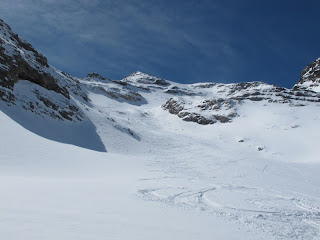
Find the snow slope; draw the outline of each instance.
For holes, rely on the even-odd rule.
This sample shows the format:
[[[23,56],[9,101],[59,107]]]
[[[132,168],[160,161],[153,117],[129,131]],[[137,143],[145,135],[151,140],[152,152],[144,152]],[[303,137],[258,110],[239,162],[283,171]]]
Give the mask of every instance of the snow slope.
[[[297,86],[291,90],[258,82],[233,84],[201,83],[186,85],[154,77],[142,72],[136,72],[118,82],[93,73],[82,79],[73,77],[43,63],[41,55],[11,32],[7,25],[0,21],[1,50],[2,58],[0,86],[0,238],[16,240],[25,239],[214,239],[320,239],[320,158],[319,141],[320,124],[320,94],[313,90]],[[18,59],[22,63],[10,69],[10,64]]]
[[[149,158],[97,152],[48,140],[27,131],[2,113],[0,113],[1,124],[0,129],[1,139],[0,164],[0,239],[127,239],[192,239],[196,238],[211,239],[213,235],[220,239],[238,239],[239,234],[246,234],[237,229],[231,232],[227,231],[228,224],[215,217],[203,214],[193,214],[160,205],[156,203],[142,201],[137,195],[137,189],[141,180],[146,177]]]
[[[302,72],[301,76],[298,82],[294,87],[295,88],[306,89],[311,91],[320,92],[320,58],[317,59],[309,64]]]
[[[109,153],[101,153],[47,140],[27,131],[3,114],[1,116],[1,191],[1,208],[2,216],[0,228],[4,239],[20,239],[22,235],[27,239],[79,239],[105,238],[118,239],[195,239],[211,239],[215,236],[219,239],[317,239],[319,235],[320,218],[319,165],[319,150],[317,146],[320,116],[318,103],[310,102],[304,107],[288,104],[270,103],[266,101],[244,102],[236,108],[238,115],[232,122],[207,125],[184,121],[162,109],[161,104],[170,97],[164,91],[140,92],[148,104],[138,105],[114,99],[102,94],[88,91],[91,108],[79,106],[93,124]],[[106,89],[107,84],[92,80],[85,84],[99,84]]]

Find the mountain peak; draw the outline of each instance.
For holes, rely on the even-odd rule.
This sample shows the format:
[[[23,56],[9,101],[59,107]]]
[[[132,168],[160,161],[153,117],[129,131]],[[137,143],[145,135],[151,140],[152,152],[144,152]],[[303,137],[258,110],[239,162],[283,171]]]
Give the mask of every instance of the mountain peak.
[[[132,73],[127,77],[124,79],[126,79],[130,78],[131,80],[138,79],[144,79],[149,78],[147,79],[152,79],[159,78],[154,76],[153,76],[144,72],[138,71],[136,71]]]
[[[89,73],[87,74],[87,78],[94,78],[102,80],[106,80],[108,79],[104,77],[98,73],[94,72]]]
[[[317,58],[316,60],[312,62],[302,71],[300,79],[294,87],[294,88],[298,88],[320,92],[320,58]]]
[[[149,75],[149,74],[139,71],[135,71],[137,72],[134,72],[127,77],[122,80],[122,81],[127,82],[137,83],[148,84],[154,84],[159,85],[166,86],[170,85],[170,83],[163,79]]]
[[[128,76],[151,76],[148,74],[140,71],[136,71],[131,74]]]

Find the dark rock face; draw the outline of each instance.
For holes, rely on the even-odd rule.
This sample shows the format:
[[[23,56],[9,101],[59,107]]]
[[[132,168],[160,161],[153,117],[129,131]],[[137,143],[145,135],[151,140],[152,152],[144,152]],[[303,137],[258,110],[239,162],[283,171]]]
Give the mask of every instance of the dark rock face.
[[[113,85],[112,84],[108,84],[96,86],[89,86],[90,90],[98,94],[101,94],[113,99],[119,102],[126,102],[130,104],[136,105],[140,105],[145,104],[147,103],[146,99],[140,94],[137,92],[130,89],[130,86],[126,85],[119,84],[116,82],[112,81]]]
[[[40,63],[42,66],[49,67],[47,60],[44,56],[36,51],[32,46],[32,45],[26,42],[19,37],[18,34],[13,33],[12,30],[9,25],[7,25],[4,21],[0,19],[0,28],[5,30],[9,33],[9,37],[12,41],[17,43],[17,45],[26,50],[32,52],[35,56],[36,61]],[[1,38],[0,43],[2,44],[6,43]]]
[[[188,104],[178,99],[171,98],[161,107],[165,110],[168,110],[171,114],[175,114],[180,118],[185,121],[191,122],[195,122],[204,125],[213,124],[218,122],[223,123],[231,122],[233,118],[237,116],[236,112],[236,101],[228,99],[225,100],[221,98],[219,99],[212,99],[204,100],[198,105],[190,108]]]
[[[153,83],[157,85],[167,86],[170,85],[166,80],[162,79],[158,79],[160,78],[156,79]]]
[[[178,95],[183,95],[192,96],[199,95],[199,92],[194,92],[190,90],[184,88],[176,87],[178,86],[173,86],[164,91],[166,93]]]
[[[263,102],[268,103],[287,104],[291,106],[303,106],[312,102],[320,102],[320,94],[309,90],[299,88],[290,90],[273,85],[269,85],[261,82],[251,82],[247,83],[228,84],[212,84],[208,83],[191,85],[191,88],[195,90],[195,94],[190,94],[190,89],[182,89],[178,87],[172,86],[164,92],[177,96],[168,100],[162,107],[163,109],[168,111],[172,114],[176,115],[184,121],[190,121],[205,125],[207,124],[222,123],[226,123],[231,122],[234,118],[238,116],[237,109],[243,102]],[[203,97],[203,101],[195,100],[200,97]],[[214,92],[216,96],[212,97],[212,92]],[[206,93],[209,94],[210,97],[206,97]],[[202,91],[197,91],[194,89],[199,89]],[[196,98],[192,96],[198,96]]]
[[[212,99],[204,100],[201,105],[196,106],[202,110],[219,110],[224,107],[225,109],[229,109],[233,108],[236,104],[236,101],[231,99],[226,99],[221,98],[217,99]]]
[[[229,94],[231,94],[237,92],[246,90],[252,88],[250,89],[255,88],[261,85],[262,84],[264,83],[261,82],[243,82],[235,84],[234,84],[231,86]]]
[[[7,24],[0,20],[0,100],[9,106],[17,105],[28,111],[32,112],[39,115],[46,115],[55,119],[73,121],[83,121],[84,115],[70,98],[70,92],[85,99],[87,95],[81,89],[78,82],[72,77],[64,73],[61,73],[49,66],[47,59],[33,48],[30,44],[23,40],[16,34],[11,29]],[[26,89],[17,90],[18,81],[22,80],[20,86],[23,85],[22,81],[27,81],[34,84],[25,84]],[[41,86],[43,89],[36,86]],[[24,93],[25,90],[29,92]]]
[[[299,88],[295,88],[291,90],[287,89],[283,89],[276,87],[269,89],[251,93],[243,92],[244,93],[238,92],[235,96],[231,96],[230,99],[241,101],[248,100],[256,102],[257,101],[261,101],[266,100],[270,103],[274,102],[275,103],[293,103],[293,101],[300,101],[315,102],[319,102],[319,94]]]
[[[39,101],[35,102],[29,102],[29,104],[22,105],[24,109],[32,112],[38,115],[47,115],[51,117],[52,118],[60,120],[77,121],[81,121],[84,119],[84,115],[77,106],[74,105],[69,103],[68,100],[61,102],[58,101],[44,94],[37,90],[33,92]]]
[[[144,99],[139,93],[130,91],[126,93],[122,93],[118,91],[107,91],[103,89],[102,92],[103,90],[106,94],[115,99],[122,99],[131,102],[138,102],[145,101]]]
[[[94,78],[102,80],[107,80],[112,81],[110,79],[106,78],[99,74],[94,72],[87,74],[87,77],[90,78]]]
[[[293,90],[306,90],[320,92],[320,58],[318,58],[307,66],[302,72],[299,80],[295,86],[294,85]]]
[[[1,20],[0,21],[0,32],[1,36],[0,47],[0,86],[12,89],[15,83],[19,80],[27,80],[43,87],[61,94],[67,98],[70,97],[67,89],[58,85],[56,80],[45,71],[49,66],[46,58],[35,50],[30,44],[19,38],[17,34],[13,33],[10,27]]]
[[[197,84],[193,84],[192,87],[196,89],[204,89],[211,88],[219,84],[217,83],[195,83]]]
[[[184,102],[179,101],[172,98],[170,99],[163,105],[162,104],[162,108],[167,110],[172,114],[178,115],[184,108]],[[182,117],[181,115],[180,117]]]
[[[182,114],[185,115],[182,119],[185,121],[198,123],[199,124],[204,125],[213,124],[217,122],[213,119],[209,119],[204,117],[199,114],[195,113],[189,113],[187,114]],[[181,115],[177,115],[180,117],[181,117]]]
[[[15,100],[15,97],[13,93],[9,90],[5,88],[0,88],[0,100],[2,100],[2,101],[7,103],[9,106],[13,104],[14,104]]]
[[[2,72],[2,79],[8,79],[8,81],[3,81],[1,85],[5,87],[8,86],[13,87],[14,83],[19,80],[27,80],[34,83],[39,85],[49,90],[52,90],[63,95],[64,96],[69,99],[70,98],[69,93],[67,89],[59,86],[54,78],[47,73],[43,72],[31,67],[29,64],[18,56],[16,56],[11,59],[11,62],[15,62],[16,64],[11,66],[7,72]]]
[[[313,83],[319,82],[320,76],[320,58],[318,58],[318,59],[308,65],[302,72],[299,80],[298,83],[302,83],[301,84],[307,81],[315,82]]]

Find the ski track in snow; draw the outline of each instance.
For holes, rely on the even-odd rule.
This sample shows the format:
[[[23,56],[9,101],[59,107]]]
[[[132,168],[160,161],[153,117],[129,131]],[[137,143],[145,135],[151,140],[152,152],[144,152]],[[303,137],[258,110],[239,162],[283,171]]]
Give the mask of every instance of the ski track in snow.
[[[219,216],[228,221],[236,222],[240,227],[257,234],[263,232],[273,239],[316,239],[320,232],[320,198],[294,191],[295,185],[289,186],[286,181],[292,177],[299,181],[306,182],[310,181],[304,176],[304,171],[300,171],[297,165],[269,160],[263,164],[250,155],[244,156],[241,152],[236,150],[230,155],[218,155],[222,152],[213,150],[211,155],[209,148],[215,149],[227,148],[232,144],[226,139],[220,144],[210,143],[206,150],[201,143],[197,144],[197,139],[188,138],[182,140],[181,135],[177,136],[172,132],[151,134],[148,149],[152,149],[148,164],[150,177],[141,179],[137,195],[147,201],[154,201],[174,207],[180,208],[186,211],[199,212]],[[166,129],[160,121],[149,122],[153,126],[149,129]],[[274,179],[282,181],[277,184],[265,184],[263,179]],[[180,142],[175,140],[181,138]]]
[[[240,117],[236,118],[232,124],[218,124],[203,126],[195,123],[185,122],[161,109],[161,105],[169,97],[162,92],[142,93],[143,97],[149,101],[145,106],[139,106],[113,100],[105,96],[89,91],[90,107],[78,102],[78,106],[82,109],[96,128],[98,134],[109,152],[146,159],[147,172],[140,177],[136,193],[140,200],[156,202],[191,213],[213,215],[243,230],[254,234],[262,239],[317,239],[320,235],[320,198],[318,173],[320,169],[319,163],[304,163],[302,158],[317,159],[317,150],[311,147],[318,138],[314,128],[319,118],[319,113],[311,116],[310,112],[314,113],[314,107],[291,108],[287,105],[268,105],[260,103],[243,104],[239,110]],[[295,140],[306,131],[310,139],[304,139],[304,145]],[[9,155],[1,164],[6,165],[14,164]],[[303,120],[298,117],[306,115]],[[300,148],[293,152],[292,148]]]
[[[149,103],[145,106],[136,106],[125,103],[120,103],[101,95],[90,93],[91,107],[79,105],[96,128],[101,140],[109,152],[144,159],[148,171],[139,177],[136,195],[140,200],[154,202],[193,214],[203,214],[217,217],[223,221],[230,223],[230,227],[236,227],[261,239],[317,239],[320,235],[320,198],[318,173],[320,169],[319,163],[304,163],[300,156],[315,159],[316,150],[307,147],[317,139],[316,132],[313,128],[320,117],[300,119],[295,116],[295,111],[299,111],[298,116],[307,115],[315,110],[311,107],[307,109],[295,109],[280,105],[269,107],[262,103],[252,104],[246,110],[246,105],[242,106],[243,110],[239,113],[243,116],[255,113],[257,117],[239,117],[230,124],[218,124],[203,126],[195,123],[185,122],[161,109],[161,105],[167,97],[160,93],[144,94]],[[297,136],[307,130],[311,139],[304,139],[305,145],[297,144]],[[9,155],[0,163],[4,166],[15,164]],[[291,152],[296,146],[299,150]],[[311,151],[311,156],[304,155]],[[291,138],[296,140],[290,142]]]

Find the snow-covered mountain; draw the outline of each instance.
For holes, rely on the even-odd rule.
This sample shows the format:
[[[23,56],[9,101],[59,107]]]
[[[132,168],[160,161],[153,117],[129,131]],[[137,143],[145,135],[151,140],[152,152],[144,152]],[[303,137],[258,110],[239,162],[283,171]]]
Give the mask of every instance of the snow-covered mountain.
[[[112,80],[95,73],[89,73],[86,78],[73,77],[49,65],[46,58],[11,30],[7,24],[0,20],[0,145],[0,176],[1,180],[0,215],[0,239],[72,239],[211,239],[215,237],[219,239],[316,239],[320,237],[320,179],[318,174],[320,167],[318,143],[320,128],[319,58],[306,68],[297,84],[291,89],[284,88],[259,82],[236,83],[232,84],[210,83],[182,84],[137,72],[121,80]]]
[[[304,89],[317,92],[320,92],[320,58],[317,59],[311,63],[302,71],[301,76],[298,82],[294,87],[294,89]]]
[[[85,120],[86,115],[78,106],[81,102],[82,106],[90,105],[89,92],[105,95],[110,98],[136,105],[148,104],[148,100],[140,94],[144,92],[156,92],[163,95],[162,108],[178,116],[186,121],[191,121],[203,124],[212,124],[218,122],[224,123],[229,122],[235,117],[239,116],[236,109],[245,101],[266,101],[270,103],[286,103],[292,105],[303,105],[307,102],[320,102],[318,94],[308,90],[315,90],[319,81],[320,64],[318,59],[304,70],[299,81],[292,90],[270,85],[260,82],[256,82],[232,84],[202,83],[187,85],[179,84],[162,79],[140,72],[136,72],[118,82],[108,79],[96,73],[90,73],[86,79],[75,78],[48,65],[46,58],[35,50],[32,46],[13,33],[8,25],[1,21],[1,44],[2,48],[1,55],[1,99],[9,104],[18,104],[26,110],[41,115],[47,115],[52,118],[62,121],[80,122]],[[28,81],[29,87],[35,88],[27,90],[24,96],[22,92],[26,87],[19,88],[22,81]]]

